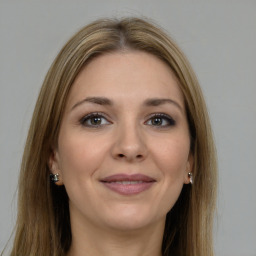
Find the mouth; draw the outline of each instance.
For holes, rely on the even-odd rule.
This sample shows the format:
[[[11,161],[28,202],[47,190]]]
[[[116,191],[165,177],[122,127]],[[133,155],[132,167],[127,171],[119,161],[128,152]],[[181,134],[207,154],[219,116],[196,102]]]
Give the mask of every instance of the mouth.
[[[107,188],[122,195],[133,195],[138,194],[152,187],[156,180],[148,176],[141,174],[135,174],[131,175],[123,174],[117,174],[115,175],[114,175],[103,178],[103,179],[99,181]]]

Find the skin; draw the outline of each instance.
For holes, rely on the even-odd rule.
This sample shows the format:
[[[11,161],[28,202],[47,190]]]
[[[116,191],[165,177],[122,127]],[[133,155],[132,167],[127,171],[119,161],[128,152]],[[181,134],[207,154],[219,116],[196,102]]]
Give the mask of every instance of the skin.
[[[189,184],[188,172],[192,169],[193,158],[190,154],[190,141],[183,96],[176,79],[169,67],[155,56],[139,51],[127,51],[102,55],[91,61],[79,74],[74,82],[67,101],[58,139],[58,145],[54,150],[49,161],[52,172],[60,174],[60,180],[57,185],[64,185],[68,193],[70,210],[72,235],[72,244],[68,255],[76,256],[89,255],[161,255],[161,247],[166,215],[176,202],[184,184]],[[148,189],[140,193],[132,195],[123,195],[109,189],[99,180],[118,173],[132,174],[139,173],[149,176],[155,180],[154,184]],[[89,97],[103,97],[112,101],[110,106],[105,102],[92,100],[84,101]],[[169,99],[159,104],[144,104],[149,99]],[[88,114],[97,112],[98,125],[94,125],[93,120]],[[166,116],[159,116],[159,112]],[[158,113],[156,117],[151,116]]]

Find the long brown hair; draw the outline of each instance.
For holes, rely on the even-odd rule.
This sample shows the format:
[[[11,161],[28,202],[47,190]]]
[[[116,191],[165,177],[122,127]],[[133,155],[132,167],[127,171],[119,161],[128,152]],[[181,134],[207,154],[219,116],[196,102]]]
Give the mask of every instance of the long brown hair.
[[[197,80],[191,67],[184,55],[174,42],[164,31],[152,23],[138,18],[126,18],[121,20],[105,19],[98,20],[83,28],[71,38],[61,50],[47,73],[36,104],[27,139],[22,162],[19,182],[18,205],[18,212],[15,239],[11,254],[13,256],[33,255],[42,256],[58,256],[65,255],[69,249],[72,240],[69,216],[68,198],[64,186],[58,187],[51,183],[49,177],[50,172],[47,163],[53,146],[57,141],[64,108],[72,83],[83,66],[87,64],[89,60],[105,53],[130,49],[144,51],[156,56],[169,65],[178,80],[184,96],[191,138],[191,151],[194,157],[193,171],[194,179],[194,185],[185,185],[177,202],[167,215],[162,248],[163,255],[196,256],[213,256],[212,227],[216,198],[216,188],[217,176],[215,151],[209,119],[205,103]]]

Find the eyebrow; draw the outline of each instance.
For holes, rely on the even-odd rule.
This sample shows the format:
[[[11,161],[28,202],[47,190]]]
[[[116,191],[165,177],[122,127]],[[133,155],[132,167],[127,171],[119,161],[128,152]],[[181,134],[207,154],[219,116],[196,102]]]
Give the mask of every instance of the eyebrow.
[[[72,110],[78,106],[82,104],[87,102],[96,104],[101,105],[103,105],[112,106],[114,102],[109,99],[104,97],[88,97],[76,103],[71,109]],[[179,108],[182,112],[183,110],[183,109],[179,103],[171,99],[161,98],[149,98],[151,99],[146,99],[143,104],[145,106],[159,106],[167,103],[172,104]]]
[[[144,105],[149,106],[158,106],[168,103],[173,104],[177,107],[182,111],[183,109],[179,103],[171,99],[161,98],[154,98],[150,99],[147,99],[144,104]]]
[[[110,106],[114,104],[113,103],[110,99],[103,97],[88,97],[76,103],[71,109],[72,110],[78,106],[86,102],[92,103],[100,105],[106,105]]]

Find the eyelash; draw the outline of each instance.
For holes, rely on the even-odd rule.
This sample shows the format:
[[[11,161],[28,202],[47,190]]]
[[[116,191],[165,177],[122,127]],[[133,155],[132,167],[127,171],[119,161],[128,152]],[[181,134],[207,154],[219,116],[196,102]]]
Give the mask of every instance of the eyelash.
[[[111,122],[107,120],[109,119],[102,113],[96,112],[95,113],[91,113],[81,118],[79,121],[80,124],[86,127],[94,128],[98,128],[103,126],[111,124]],[[157,128],[165,128],[176,125],[176,123],[174,119],[168,115],[163,113],[155,113],[150,116],[144,124],[152,126],[154,126]],[[93,118],[97,118],[101,120],[100,124],[92,124],[92,120]],[[154,119],[160,121],[160,124],[152,124],[152,122]],[[105,119],[106,123],[104,124],[102,124],[102,119]],[[163,125],[162,124],[164,121],[168,123]],[[90,121],[91,124],[85,123],[89,121]],[[148,123],[151,122],[151,124]]]
[[[95,112],[97,113],[91,113],[81,118],[79,122],[80,122],[81,125],[86,126],[84,127],[96,128],[106,125],[111,124],[110,120],[109,122],[108,120],[103,113]],[[94,124],[96,125],[90,124],[86,124],[86,122],[90,120],[92,121],[93,118],[100,118],[102,121],[102,118],[106,120],[109,123],[107,124]]]
[[[150,117],[145,123],[148,123],[150,121],[152,122],[153,119],[157,119],[161,120],[161,121],[160,125],[156,125],[150,124],[152,126],[156,126],[158,128],[165,128],[176,125],[176,123],[174,119],[168,115],[163,113],[154,113],[156,114],[152,114]],[[162,125],[163,121],[164,120],[168,123],[164,125]]]

